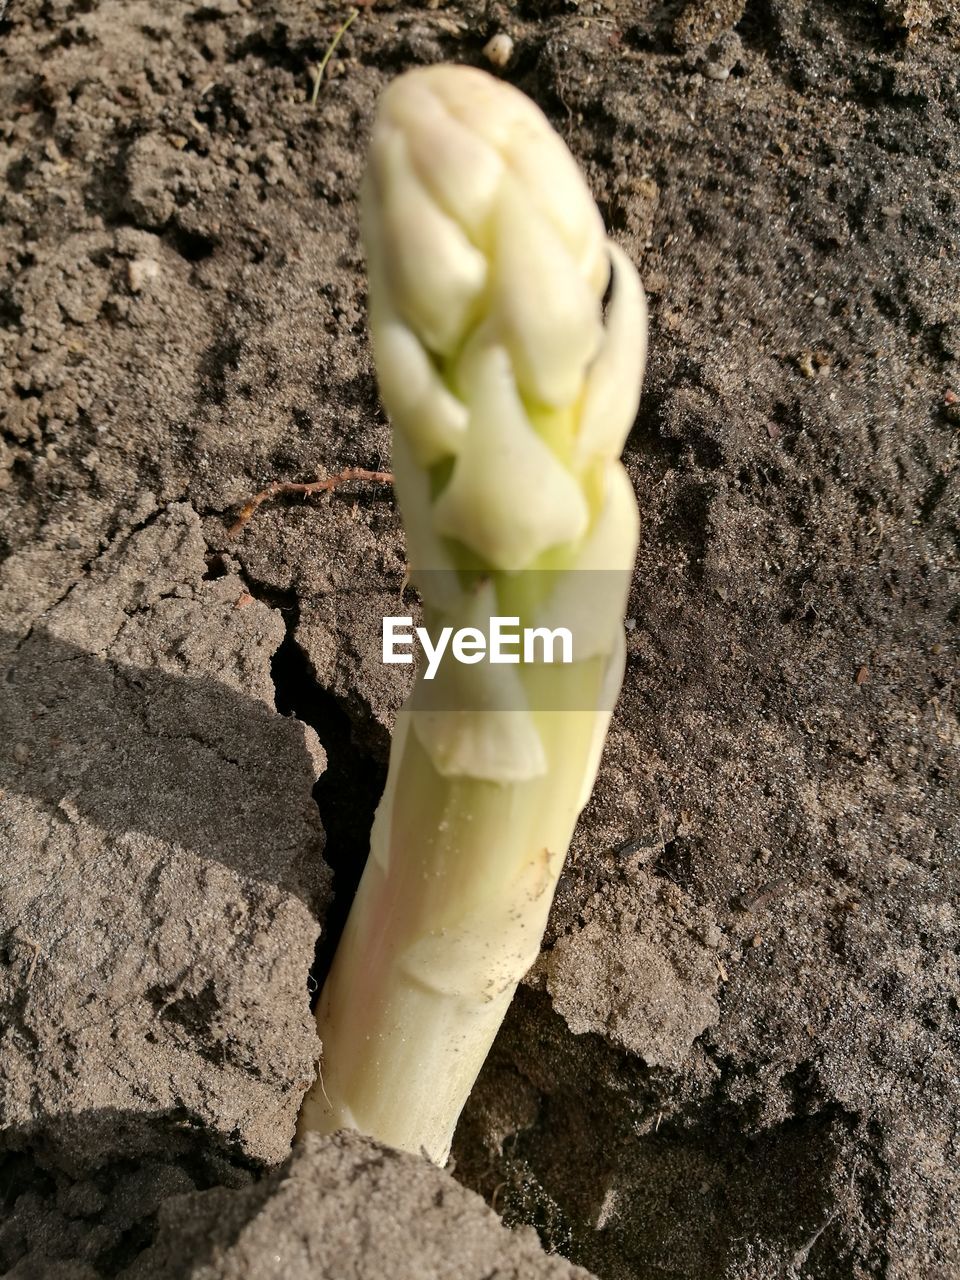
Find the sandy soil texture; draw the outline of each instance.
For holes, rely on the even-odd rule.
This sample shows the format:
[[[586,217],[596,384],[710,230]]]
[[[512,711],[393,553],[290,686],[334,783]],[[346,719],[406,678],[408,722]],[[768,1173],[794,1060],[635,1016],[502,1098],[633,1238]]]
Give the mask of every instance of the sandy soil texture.
[[[957,607],[960,561],[957,428],[960,417],[960,18],[953,0],[544,0],[367,4],[342,38],[311,106],[312,75],[348,9],[298,0],[9,0],[0,23],[0,1274],[29,1278],[233,1276],[599,1277],[603,1280],[954,1280],[960,1273]],[[611,231],[639,265],[652,303],[648,385],[625,457],[645,518],[628,628],[628,673],[595,795],[582,820],[539,961],[521,991],[457,1132],[454,1178],[355,1138],[311,1144],[287,1164],[296,1111],[318,1058],[308,1000],[357,881],[402,684],[379,664],[379,617],[394,610],[404,571],[402,532],[389,487],[354,482],[323,499],[273,499],[231,536],[239,504],[270,482],[389,466],[390,440],[371,370],[355,198],[377,94],[404,67],[443,59],[475,63],[497,31],[515,41],[505,75],[540,103],[584,167]]]

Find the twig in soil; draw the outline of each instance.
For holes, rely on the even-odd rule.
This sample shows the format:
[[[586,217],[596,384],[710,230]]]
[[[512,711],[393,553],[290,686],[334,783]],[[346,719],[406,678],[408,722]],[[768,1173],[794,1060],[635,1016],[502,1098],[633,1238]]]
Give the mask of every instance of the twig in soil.
[[[327,1096],[325,1087],[323,1081],[322,1067],[318,1067],[318,1080],[320,1088],[329,1105],[331,1105]]]
[[[823,1234],[839,1215],[840,1211],[840,1205],[836,1205],[821,1225],[795,1253],[791,1263],[790,1276],[799,1276],[800,1271],[807,1261],[810,1253],[814,1246]],[[849,1186],[849,1192],[853,1193],[857,1168],[857,1162],[855,1159],[852,1164]]]
[[[276,496],[299,494],[306,498],[317,494],[330,492],[342,484],[354,480],[362,480],[372,483],[393,484],[393,473],[357,468],[347,468],[338,474],[311,482],[275,481],[243,504],[236,520],[227,533],[231,539],[237,538],[259,507],[268,500]]]
[[[834,1208],[822,1224],[801,1247],[795,1253],[791,1264],[794,1274],[798,1274],[801,1267],[807,1262],[810,1252],[822,1235],[838,1216],[839,1208]]]
[[[32,950],[32,956],[30,961],[25,979],[25,985],[30,985],[34,977],[40,955],[43,953],[41,945],[32,938],[24,934],[14,937],[16,941]],[[2,12],[2,7],[0,7],[0,12]]]
[[[353,8],[346,19],[336,31],[321,60],[315,71],[312,92],[310,100],[310,106],[315,107],[318,100],[320,85],[326,68],[338,44],[355,19],[359,16],[359,9]]]
[[[497,1211],[497,1202],[499,1195],[508,1185],[506,1181],[502,1181],[494,1187],[491,1197],[490,1208],[496,1213]]]

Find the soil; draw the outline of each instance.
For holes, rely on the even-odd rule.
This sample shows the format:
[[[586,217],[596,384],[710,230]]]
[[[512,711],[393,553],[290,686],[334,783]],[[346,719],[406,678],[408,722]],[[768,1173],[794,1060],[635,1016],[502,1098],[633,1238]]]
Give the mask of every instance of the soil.
[[[960,1275],[957,661],[960,169],[960,18],[953,0],[583,0],[365,5],[338,44],[312,106],[313,75],[347,10],[295,0],[10,0],[0,18],[0,520],[4,670],[0,713],[0,1274],[85,1280],[118,1276],[575,1276],[557,1253],[605,1280],[950,1279]],[[642,407],[625,455],[645,519],[630,615],[628,672],[594,798],[582,818],[544,943],[460,1123],[451,1176],[354,1138],[310,1144],[286,1165],[297,1108],[319,1056],[308,1008],[360,871],[402,686],[379,664],[378,623],[404,576],[402,532],[389,488],[354,482],[321,499],[267,501],[235,538],[228,532],[241,503],[269,483],[390,464],[367,342],[355,195],[377,94],[404,67],[443,59],[483,64],[483,45],[501,30],[515,41],[504,75],[539,101],[584,167],[611,231],[639,265],[651,299],[651,353]]]

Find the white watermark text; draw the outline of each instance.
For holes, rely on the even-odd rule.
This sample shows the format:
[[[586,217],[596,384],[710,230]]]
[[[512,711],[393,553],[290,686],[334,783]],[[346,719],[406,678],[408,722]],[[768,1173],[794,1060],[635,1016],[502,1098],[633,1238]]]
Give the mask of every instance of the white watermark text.
[[[573,663],[573,635],[568,628],[520,627],[520,617],[492,616],[489,621],[489,634],[476,627],[453,628],[445,625],[434,639],[424,627],[414,627],[412,616],[388,616],[383,619],[382,642],[382,659],[385,664],[409,664],[414,662],[414,645],[418,641],[426,659],[424,679],[433,680],[448,649],[457,662],[470,665],[486,660],[493,664],[546,663]]]

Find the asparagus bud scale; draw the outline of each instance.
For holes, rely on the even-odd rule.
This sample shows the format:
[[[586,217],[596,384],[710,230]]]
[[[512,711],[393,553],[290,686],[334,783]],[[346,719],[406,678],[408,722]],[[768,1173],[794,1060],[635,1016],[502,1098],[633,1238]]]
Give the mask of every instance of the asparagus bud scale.
[[[646,306],[638,275],[624,253],[606,237],[600,214],[571,155],[538,108],[520,92],[477,69],[437,65],[403,74],[382,95],[361,196],[362,234],[368,263],[370,329],[381,394],[394,426],[394,473],[411,568],[429,628],[478,626],[495,614],[535,627],[569,627],[575,639],[572,663],[537,660],[502,666],[447,664],[430,686],[421,679],[397,719],[385,792],[374,820],[369,860],[316,1012],[323,1053],[321,1075],[304,1100],[299,1130],[356,1129],[444,1164],[457,1120],[521,977],[536,958],[558,878],[579,812],[591,793],[623,666],[623,617],[638,537],[637,501],[618,457],[636,413],[645,352]]]

